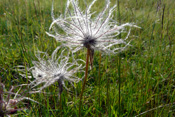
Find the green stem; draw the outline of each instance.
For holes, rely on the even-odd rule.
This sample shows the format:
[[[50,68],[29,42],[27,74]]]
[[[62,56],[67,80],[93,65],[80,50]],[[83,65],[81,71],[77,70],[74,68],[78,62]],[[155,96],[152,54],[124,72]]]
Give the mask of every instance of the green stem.
[[[85,78],[83,84],[82,90],[80,96],[79,109],[79,117],[81,117],[81,110],[82,98],[85,86],[87,79],[88,71],[89,59],[90,49],[87,49],[87,53],[86,62],[85,74]]]

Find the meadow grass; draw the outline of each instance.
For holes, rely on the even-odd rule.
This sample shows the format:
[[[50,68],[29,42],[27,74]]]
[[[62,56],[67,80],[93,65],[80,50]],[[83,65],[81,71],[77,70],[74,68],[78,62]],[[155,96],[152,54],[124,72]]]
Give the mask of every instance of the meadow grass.
[[[142,113],[144,114],[139,116],[162,116],[166,117],[171,116],[175,116],[175,105],[174,90],[175,84],[174,80],[175,76],[175,46],[174,48],[175,40],[175,12],[174,8],[175,4],[174,0],[141,0],[122,0],[120,3],[120,17],[121,23],[132,22],[142,28],[140,29],[132,29],[130,39],[134,39],[129,47],[121,53],[117,55],[112,55],[107,57],[98,52],[95,52],[94,65],[93,69],[89,71],[88,79],[83,96],[83,103],[81,112],[83,116],[119,116],[119,111],[121,116],[136,116]],[[32,61],[37,59],[35,58],[34,51],[38,49],[42,51],[46,51],[51,55],[52,51],[61,43],[54,41],[56,40],[46,35],[45,31],[49,31],[49,27],[52,21],[51,16],[51,10],[52,0],[1,0],[0,3],[0,77],[3,83],[8,87],[19,84],[28,83],[27,79],[21,77],[15,69],[16,66],[21,65],[28,67],[32,67]],[[35,100],[42,103],[41,105],[34,103],[29,103],[26,111],[19,113],[19,117],[25,115],[32,116],[52,116],[54,117],[60,115],[65,116],[78,116],[79,97],[81,90],[82,82],[80,82],[69,92],[64,89],[60,103],[58,96],[58,83],[46,89],[46,92],[50,92],[50,94],[34,94],[30,95],[26,94]],[[60,0],[55,0],[54,5],[56,17],[57,16],[64,12],[66,1]],[[99,12],[105,4],[99,0],[93,7],[94,11]],[[77,58],[86,59],[85,52],[80,51],[76,55]],[[114,20],[120,21],[119,20],[117,8],[114,14]],[[86,7],[81,0],[80,5],[82,9]],[[119,100],[119,75],[120,77],[120,103]],[[114,0],[110,0],[114,5],[118,2]],[[60,105],[62,106],[62,110],[60,110]],[[89,4],[90,0],[87,1]]]

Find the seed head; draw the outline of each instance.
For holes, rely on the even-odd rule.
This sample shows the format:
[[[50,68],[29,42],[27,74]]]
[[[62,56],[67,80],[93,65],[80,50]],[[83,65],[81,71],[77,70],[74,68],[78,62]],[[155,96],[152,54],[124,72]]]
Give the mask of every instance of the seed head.
[[[89,35],[87,35],[87,37],[86,35],[82,41],[83,46],[87,48],[92,48],[92,46],[96,47],[95,46],[97,42],[96,43],[96,39]]]
[[[125,49],[125,47],[129,45],[129,41],[128,43],[126,39],[127,39],[130,33],[130,29],[125,39],[121,39],[117,36],[125,31],[125,27],[136,27],[138,26],[131,24],[133,23],[127,23],[120,25],[119,26],[117,22],[111,19],[113,18],[113,15],[112,15],[116,7],[116,5],[114,5],[111,9],[110,6],[110,0],[106,0],[106,5],[102,11],[98,14],[94,13],[96,12],[91,12],[91,9],[97,0],[93,0],[90,4],[90,5],[86,7],[85,11],[81,10],[79,6],[78,5],[78,0],[67,0],[67,4],[66,6],[65,13],[60,15],[58,18],[54,18],[53,8],[53,4],[52,7],[52,13],[51,13],[53,21],[50,26],[50,29],[53,29],[53,31],[49,33],[47,32],[48,35],[56,39],[57,41],[62,42],[63,45],[68,47],[73,48],[73,52],[75,52],[83,48],[84,47],[93,50],[98,50],[107,53],[112,53],[114,54],[120,52]],[[65,32],[63,33],[59,32],[55,26],[56,26],[63,30]]]
[[[33,61],[34,66],[27,70],[30,72],[31,72],[34,78],[34,80],[31,80],[30,84],[28,85],[34,90],[30,93],[40,92],[45,88],[57,82],[59,83],[59,88],[61,93],[63,91],[62,86],[63,86],[67,89],[68,89],[65,84],[64,82],[67,81],[74,86],[73,83],[77,83],[84,77],[80,78],[74,75],[78,72],[84,72],[82,69],[84,68],[82,64],[84,64],[84,61],[79,59],[75,60],[73,57],[73,53],[72,55],[71,53],[73,60],[69,58],[70,52],[68,49],[65,49],[60,52],[60,54],[58,53],[58,49],[59,51],[61,47],[57,47],[53,52],[51,56],[51,57],[46,53],[38,51],[36,52],[36,56],[38,60],[39,61]],[[28,78],[32,78],[32,76],[28,74]],[[25,71],[23,70],[24,73],[21,73],[22,76],[24,76]],[[78,63],[81,62],[81,64]],[[43,56],[41,55],[44,54]],[[20,71],[22,71],[21,69]]]

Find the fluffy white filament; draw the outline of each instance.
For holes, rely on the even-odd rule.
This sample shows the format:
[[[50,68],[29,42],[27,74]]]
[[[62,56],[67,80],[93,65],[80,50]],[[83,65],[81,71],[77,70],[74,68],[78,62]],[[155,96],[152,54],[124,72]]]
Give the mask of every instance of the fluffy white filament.
[[[46,53],[38,51],[36,52],[36,56],[38,60],[39,61],[33,61],[34,66],[27,70],[31,72],[34,78],[34,80],[30,80],[30,84],[29,85],[33,90],[31,93],[41,92],[43,89],[59,81],[59,83],[60,83],[67,89],[65,85],[64,81],[68,81],[70,84],[77,83],[85,76],[82,76],[82,78],[77,78],[79,77],[75,76],[75,73],[80,72],[85,72],[81,69],[84,69],[84,65],[83,67],[84,62],[83,60],[77,59],[76,60],[74,59],[72,54],[71,53],[72,57],[70,61],[69,54],[70,56],[70,51],[67,51],[67,49],[62,50],[61,53],[58,54],[58,50],[60,50],[60,47],[57,47],[53,52],[51,56],[50,56]],[[20,68],[18,71],[24,72],[20,74],[23,76],[25,76],[25,71],[24,67],[20,66]],[[29,74],[28,73],[28,78],[32,78],[33,77]],[[42,56],[41,58],[41,54],[45,54]],[[80,62],[83,64],[80,64],[78,63]],[[21,69],[22,68],[24,69]]]
[[[110,20],[112,19],[112,15],[116,6],[115,4],[111,9],[110,6],[110,0],[106,0],[106,5],[104,9],[97,15],[93,16],[94,13],[91,13],[91,8],[97,0],[93,0],[89,6],[88,5],[84,12],[79,8],[78,4],[78,0],[67,0],[66,10],[64,15],[61,15],[57,18],[54,17],[53,9],[54,11],[53,4],[52,6],[52,14],[51,12],[53,22],[51,23],[50,28],[51,29],[53,28],[54,32],[50,33],[46,32],[48,35],[54,38],[58,41],[64,43],[62,44],[71,48],[74,48],[73,52],[75,52],[81,49],[84,47],[83,42],[87,37],[92,37],[93,40],[94,38],[95,44],[90,45],[89,43],[91,49],[98,50],[102,51],[106,53],[117,53],[123,50],[127,46],[129,45],[129,42],[125,42],[130,33],[130,29],[125,39],[118,39],[117,36],[124,31],[125,27],[137,27],[137,26],[130,23],[126,23],[121,25],[117,25],[116,21]],[[57,31],[55,27],[55,25],[56,25],[64,31],[64,34]],[[124,46],[115,46],[117,45],[121,44]]]

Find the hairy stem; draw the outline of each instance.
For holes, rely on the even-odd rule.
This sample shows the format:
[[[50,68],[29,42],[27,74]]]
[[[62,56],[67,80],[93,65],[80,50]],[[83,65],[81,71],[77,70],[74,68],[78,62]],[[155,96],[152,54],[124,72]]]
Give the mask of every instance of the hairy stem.
[[[81,116],[81,110],[82,98],[85,86],[87,79],[88,71],[89,59],[90,49],[87,49],[87,53],[86,62],[85,74],[85,78],[83,84],[82,90],[80,96],[79,109],[79,117]]]
[[[61,100],[62,102],[61,93],[60,95],[60,105],[61,117],[62,115],[62,103]]]
[[[63,91],[63,86],[60,78],[58,81],[59,91],[60,103],[60,107],[61,115],[62,117],[62,111],[63,113],[62,108],[62,96],[61,95]]]
[[[118,88],[119,92],[119,117],[120,117],[120,97],[121,99],[120,94],[120,82],[121,84],[120,77],[120,64],[121,58],[119,53],[118,67],[118,71],[119,81],[119,90]],[[120,10],[120,0],[117,0],[118,8],[118,14],[119,26],[121,23]],[[120,33],[119,38],[121,38],[121,34]]]
[[[0,81],[0,117],[2,112],[1,111],[3,107],[3,87],[1,83]]]
[[[120,72],[121,68],[121,57],[119,53],[118,64],[118,72],[119,86],[119,90],[118,88],[119,92],[119,117],[120,117],[121,112],[120,114],[121,111],[120,104],[121,96],[120,98],[121,94],[121,90],[120,89],[121,85],[120,87],[121,81],[121,76]]]
[[[99,109],[101,107],[100,98],[100,86],[101,88],[100,83],[101,79],[100,75],[100,71],[101,59],[101,53],[98,55],[100,56],[99,63],[99,67],[98,78],[99,76],[98,80],[98,84],[99,90],[98,94],[99,100]],[[101,116],[100,114],[99,116]]]
[[[106,107],[108,115],[109,117],[110,115],[110,96],[109,91],[110,87],[108,75],[108,63],[107,65],[108,61],[108,55],[106,58],[105,69],[106,75],[105,76],[107,80],[106,84],[107,82],[107,97],[106,104],[107,106]]]

